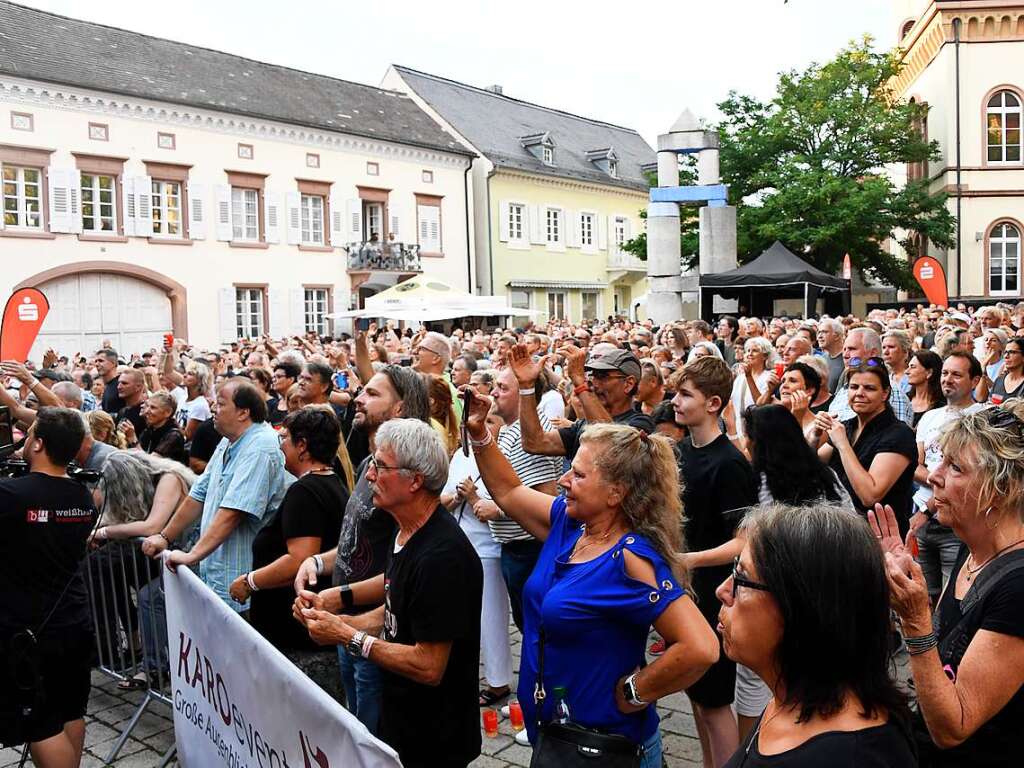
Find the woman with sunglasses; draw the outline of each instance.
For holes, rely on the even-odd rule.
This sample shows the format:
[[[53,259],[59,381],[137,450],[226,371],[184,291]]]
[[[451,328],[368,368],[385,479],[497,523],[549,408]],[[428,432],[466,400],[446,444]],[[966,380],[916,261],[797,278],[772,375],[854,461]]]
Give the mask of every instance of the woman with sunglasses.
[[[1003,356],[1004,362],[1001,374],[993,381],[987,374],[983,375],[975,392],[975,398],[977,402],[986,402],[990,400],[992,404],[999,405],[1007,400],[1024,397],[1024,340],[1017,338],[1012,338],[1005,344]]]
[[[950,581],[932,613],[923,572],[905,547],[891,509],[879,507],[868,517],[884,552],[893,606],[900,617],[918,700],[916,725],[922,768],[991,767],[1021,764],[1020,727],[1024,720],[1024,425],[1018,415],[1023,409],[988,408],[959,418],[939,439],[944,460],[927,478],[933,489],[936,520],[950,527],[963,544]]]
[[[865,514],[878,503],[888,504],[896,511],[902,531],[908,530],[913,490],[913,479],[918,457],[916,439],[912,429],[896,417],[889,403],[891,383],[884,361],[878,357],[851,358],[847,374],[849,405],[856,415],[843,423],[827,412],[817,414],[811,438],[817,445],[819,457],[831,466],[849,493],[856,509]]]
[[[716,591],[721,604],[718,627],[727,656],[751,668],[766,682],[773,695],[751,733],[728,762],[725,768],[797,768],[825,766],[870,766],[874,768],[909,768],[916,765],[905,699],[889,675],[889,593],[883,558],[866,525],[844,509],[826,505],[800,508],[778,505],[753,513],[747,522],[747,543],[735,563],[733,573]],[[851,585],[856,585],[856,599],[851,600]]]

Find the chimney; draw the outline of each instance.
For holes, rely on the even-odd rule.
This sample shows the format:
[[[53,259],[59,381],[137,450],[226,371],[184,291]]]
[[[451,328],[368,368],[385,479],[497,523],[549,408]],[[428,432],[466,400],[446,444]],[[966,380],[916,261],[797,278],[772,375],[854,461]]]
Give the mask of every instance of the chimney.
[[[485,90],[499,95],[503,94],[502,86],[497,84],[486,86]]]

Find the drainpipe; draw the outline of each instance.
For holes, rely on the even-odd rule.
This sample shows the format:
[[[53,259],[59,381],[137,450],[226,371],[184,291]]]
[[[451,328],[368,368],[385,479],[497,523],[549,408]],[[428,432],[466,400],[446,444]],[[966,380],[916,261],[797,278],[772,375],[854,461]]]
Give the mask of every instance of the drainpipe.
[[[960,18],[954,18],[953,23],[955,50],[955,102],[956,164],[956,238],[957,242],[956,253],[956,294],[958,299],[961,295],[962,236],[961,225],[961,203],[962,199],[961,186],[961,121],[960,76],[960,40],[961,22]]]
[[[467,274],[468,290],[470,294],[474,294],[473,273],[473,251],[471,247],[470,227],[471,215],[471,209],[468,194],[468,177],[469,173],[472,169],[474,158],[470,158],[464,173],[464,191],[466,222],[465,229],[466,233],[467,263]]]
[[[487,174],[486,178],[487,232],[487,243],[489,271],[489,295],[494,295],[494,278],[492,234],[491,223],[491,207],[490,184],[495,172],[493,170]]]

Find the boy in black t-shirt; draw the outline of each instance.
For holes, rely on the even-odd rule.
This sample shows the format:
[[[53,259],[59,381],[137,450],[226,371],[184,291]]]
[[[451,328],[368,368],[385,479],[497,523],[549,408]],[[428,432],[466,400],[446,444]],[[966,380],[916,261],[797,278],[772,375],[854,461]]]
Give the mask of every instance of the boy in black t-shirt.
[[[672,383],[677,393],[672,401],[678,423],[687,427],[690,436],[679,444],[679,464],[683,488],[687,564],[692,573],[692,588],[701,612],[713,627],[717,627],[720,604],[715,594],[717,587],[731,575],[730,565],[743,549],[743,539],[737,536],[737,527],[747,509],[758,502],[752,467],[721,430],[720,415],[732,392],[733,376],[727,365],[716,357],[707,356],[693,360],[676,374]],[[702,746],[713,765],[721,765],[738,747],[737,723],[731,708],[735,691],[736,665],[721,651],[719,659],[700,680],[688,689]]]
[[[81,569],[87,542],[97,516],[89,489],[67,477],[66,466],[78,452],[86,431],[80,413],[71,409],[42,407],[27,434],[24,452],[31,473],[20,478],[0,480],[0,614],[0,744],[15,745],[29,741],[36,766],[79,764],[85,736],[84,718],[90,689],[90,663],[93,648],[87,595]]]

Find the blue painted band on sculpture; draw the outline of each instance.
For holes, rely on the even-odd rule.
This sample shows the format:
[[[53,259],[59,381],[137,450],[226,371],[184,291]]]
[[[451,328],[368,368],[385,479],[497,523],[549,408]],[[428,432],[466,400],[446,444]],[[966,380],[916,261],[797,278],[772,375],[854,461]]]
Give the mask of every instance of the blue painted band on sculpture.
[[[726,207],[729,201],[726,200],[718,199],[708,200],[708,207],[715,207],[713,208],[722,207]]]
[[[697,186],[675,187],[658,187],[650,189],[650,202],[673,202],[677,203],[710,201],[715,200],[727,200],[727,185],[698,185]]]

